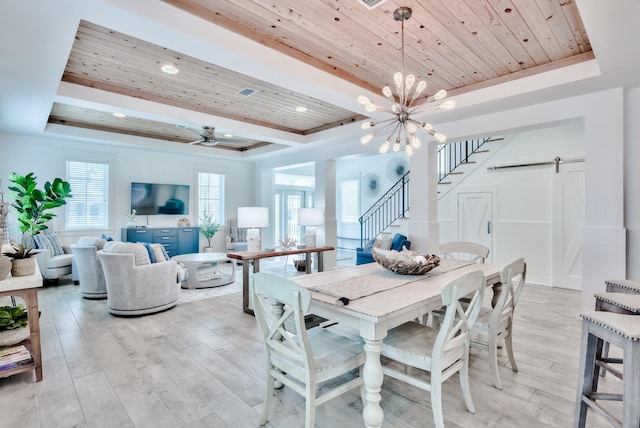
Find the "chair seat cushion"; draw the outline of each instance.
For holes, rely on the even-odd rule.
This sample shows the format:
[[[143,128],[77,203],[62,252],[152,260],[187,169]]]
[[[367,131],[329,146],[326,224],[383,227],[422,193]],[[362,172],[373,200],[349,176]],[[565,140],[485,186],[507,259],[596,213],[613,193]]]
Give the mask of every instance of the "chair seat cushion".
[[[62,267],[71,266],[73,259],[73,254],[63,254],[61,255],[54,256],[48,259],[46,266],[46,268],[51,269],[56,269]]]
[[[597,311],[590,311],[588,312],[581,313],[581,318],[601,326],[630,340],[635,341],[640,341],[640,324],[636,315],[631,315]]]

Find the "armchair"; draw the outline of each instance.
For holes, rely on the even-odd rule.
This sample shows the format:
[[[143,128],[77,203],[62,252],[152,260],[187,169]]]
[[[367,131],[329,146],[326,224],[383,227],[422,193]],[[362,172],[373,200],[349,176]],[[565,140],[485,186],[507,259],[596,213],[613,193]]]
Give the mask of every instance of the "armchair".
[[[102,250],[106,241],[99,238],[81,237],[76,244],[71,246],[74,255],[77,272],[80,284],[80,290],[83,297],[89,299],[103,299],[107,297],[107,292],[103,269],[100,261],[97,256],[98,251]]]
[[[69,246],[62,246],[59,241],[56,233],[51,233],[47,234],[41,233],[32,237],[34,246],[37,250],[35,257],[42,276],[44,281],[51,281],[56,285],[61,277],[71,274],[72,270],[73,252]]]
[[[141,244],[118,242],[114,241],[106,243],[102,252],[96,253],[103,267],[107,293],[107,304],[109,312],[115,315],[122,315],[127,316],[148,314],[162,311],[175,306],[179,298],[180,280],[179,268],[176,261],[162,259],[152,264],[146,248]]]
[[[360,247],[356,248],[356,265],[371,263],[375,261],[372,254],[372,248],[374,247],[383,249],[401,251],[405,248],[410,250],[411,243],[404,234],[396,233],[393,238],[388,237],[384,238],[376,238],[369,241],[365,247]]]

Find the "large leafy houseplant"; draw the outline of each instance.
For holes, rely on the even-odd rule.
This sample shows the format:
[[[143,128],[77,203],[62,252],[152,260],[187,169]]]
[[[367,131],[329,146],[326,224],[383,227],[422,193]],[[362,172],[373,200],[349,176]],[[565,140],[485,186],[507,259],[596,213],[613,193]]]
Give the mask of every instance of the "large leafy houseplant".
[[[32,236],[47,228],[46,223],[50,221],[56,214],[50,211],[66,204],[66,199],[71,198],[71,188],[69,183],[59,178],[55,178],[53,183],[47,181],[42,189],[37,188],[37,179],[32,172],[24,176],[12,172],[10,179],[12,185],[8,187],[14,200],[13,207],[15,208],[19,225],[19,229],[23,234],[28,233]]]

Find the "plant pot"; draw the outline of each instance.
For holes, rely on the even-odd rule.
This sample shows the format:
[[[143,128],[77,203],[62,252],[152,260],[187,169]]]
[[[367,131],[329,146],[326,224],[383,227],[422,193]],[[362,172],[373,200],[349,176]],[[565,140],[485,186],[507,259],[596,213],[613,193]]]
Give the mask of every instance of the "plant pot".
[[[36,261],[34,258],[27,258],[23,259],[11,259],[11,272],[12,276],[16,277],[33,275],[35,273]]]
[[[294,266],[295,266],[297,270],[301,272],[306,271],[306,259],[302,259],[304,260],[294,260]]]
[[[28,326],[23,327],[11,330],[1,331],[0,334],[0,347],[3,347],[17,344],[27,339],[30,335],[30,330]]]
[[[10,258],[4,256],[0,256],[0,281],[5,280],[11,270],[12,265],[11,260]]]
[[[207,247],[203,247],[203,251],[204,253],[208,253],[215,252],[215,251],[214,247],[208,246]]]

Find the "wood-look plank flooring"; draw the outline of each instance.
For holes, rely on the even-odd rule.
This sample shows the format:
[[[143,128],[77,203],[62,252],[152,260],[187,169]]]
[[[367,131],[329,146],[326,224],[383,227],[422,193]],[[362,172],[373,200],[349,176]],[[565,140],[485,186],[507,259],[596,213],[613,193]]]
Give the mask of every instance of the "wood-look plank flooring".
[[[77,285],[62,281],[59,286],[40,290],[43,380],[37,384],[31,372],[0,380],[0,426],[56,428],[65,427],[213,427],[230,428],[257,427],[264,389],[264,352],[255,319],[241,311],[241,293],[183,303],[162,313],[134,318],[114,317],[108,313],[103,300],[94,301],[81,298]],[[485,353],[472,349],[471,386],[476,413],[468,413],[463,401],[457,375],[443,385],[443,406],[446,427],[570,427],[573,423],[580,341],[580,292],[527,284],[516,311],[514,345],[519,372],[515,373],[509,368],[505,351],[500,350],[500,373],[504,390],[494,389]],[[382,391],[382,406],[385,413],[385,428],[433,427],[429,394],[386,377]],[[335,428],[363,426],[359,393],[355,390],[318,407],[316,427]],[[303,427],[304,423],[304,400],[285,387],[277,392],[267,428]],[[588,427],[608,426],[598,415],[588,412]],[[619,381],[608,375],[601,384],[613,391],[620,389]],[[274,272],[283,271],[281,262],[271,266]],[[266,259],[261,270],[269,270]]]

